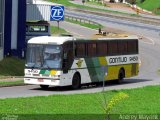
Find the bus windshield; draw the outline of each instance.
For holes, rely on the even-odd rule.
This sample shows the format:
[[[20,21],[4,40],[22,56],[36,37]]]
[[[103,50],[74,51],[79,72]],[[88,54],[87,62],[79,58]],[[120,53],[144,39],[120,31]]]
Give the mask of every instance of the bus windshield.
[[[60,69],[61,67],[61,60],[62,62],[61,55],[61,46],[57,45],[43,45],[29,44],[27,48],[27,54],[26,58],[27,56],[26,64],[25,66],[29,68],[45,68]]]

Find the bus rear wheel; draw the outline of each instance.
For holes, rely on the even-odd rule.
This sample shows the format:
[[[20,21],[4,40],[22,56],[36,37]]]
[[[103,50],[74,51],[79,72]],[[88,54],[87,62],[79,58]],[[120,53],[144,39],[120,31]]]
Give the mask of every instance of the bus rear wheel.
[[[49,87],[49,85],[40,85],[40,87],[44,90],[48,89]]]
[[[118,78],[117,83],[121,84],[123,82],[125,75],[124,69],[120,69],[118,76]]]
[[[79,74],[77,73],[75,73],[72,80],[72,89],[79,89],[81,86],[81,79]]]

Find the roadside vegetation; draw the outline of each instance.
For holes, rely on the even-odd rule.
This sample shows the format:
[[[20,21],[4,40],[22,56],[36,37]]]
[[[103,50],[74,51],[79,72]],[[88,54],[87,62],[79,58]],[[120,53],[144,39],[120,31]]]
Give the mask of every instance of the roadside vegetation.
[[[95,29],[102,28],[102,25],[98,24],[95,24],[86,22],[82,21],[84,22],[80,22],[79,20],[73,19],[75,20],[71,19],[65,18],[65,21],[69,22],[83,26],[88,28]]]
[[[24,59],[20,59],[15,57],[8,57],[4,58],[1,62],[0,60],[0,78],[2,78],[2,79],[6,77],[7,76],[23,76],[24,74],[24,69],[25,61]]]
[[[40,117],[44,115],[47,120],[49,118],[47,117],[52,117],[56,118],[56,120],[58,120],[69,117],[70,119],[72,118],[80,120],[81,116],[83,120],[86,114],[86,116],[88,116],[88,120],[92,118],[103,117],[105,116],[105,111],[102,106],[101,102],[104,98],[103,94],[105,95],[105,99],[108,100],[112,100],[113,96],[118,93],[122,93],[127,94],[128,97],[117,104],[111,112],[110,110],[111,117],[113,113],[114,114],[128,114],[126,115],[133,114],[160,114],[160,104],[159,106],[160,100],[160,96],[159,92],[160,90],[160,86],[148,86],[146,87],[133,89],[123,90],[118,90],[108,91],[104,93],[79,94],[71,95],[53,95],[41,97],[42,96],[23,98],[16,98],[4,99],[0,99],[0,104],[1,108],[0,110],[0,114],[31,114],[26,117],[33,117],[32,115],[42,118]],[[118,98],[118,99],[122,99],[123,98]],[[93,117],[89,117],[90,116],[88,115],[92,116]],[[117,100],[117,97],[116,98],[115,100]],[[96,119],[97,120],[100,118]]]
[[[68,32],[61,28],[58,28],[58,26],[51,26],[51,35],[58,35],[68,33]]]
[[[100,6],[109,6],[105,3],[104,5],[102,1],[98,1],[96,0],[94,1],[86,1],[85,4],[95,5]]]
[[[9,86],[17,85],[21,85],[25,83],[23,81],[24,71],[24,67],[25,61],[24,59],[20,59],[16,57],[6,57],[1,61],[0,62],[0,87]]]
[[[0,81],[0,87],[5,86],[17,85],[21,85],[25,83],[24,82],[23,80],[17,80],[15,81]],[[23,79],[23,78],[22,77],[22,79]]]
[[[68,1],[71,1],[69,0],[49,0],[47,1],[53,2],[59,4],[61,4],[67,7],[80,8],[81,9],[95,11],[105,12],[109,12],[117,14],[120,14],[131,15],[126,13],[115,11],[109,10],[105,10],[103,9],[90,7],[83,5],[74,4]]]
[[[156,14],[160,15],[160,1],[158,0],[136,0],[136,4],[140,7],[144,9],[148,10]]]
[[[132,2],[135,3],[140,7],[147,10],[151,11],[156,14],[160,15],[160,4],[159,0],[153,0],[155,1],[149,0],[127,0],[132,3]],[[127,13],[124,13],[116,11],[106,10],[95,8],[82,5],[74,4],[70,2],[68,1],[70,0],[48,0],[48,1],[64,5],[68,7],[73,7],[87,10],[96,11],[110,12],[120,14],[125,14],[127,15]],[[99,2],[86,2],[87,4],[91,4],[99,6],[101,6],[103,5]],[[128,15],[132,15],[133,14],[128,14]],[[107,6],[107,4],[104,5]]]

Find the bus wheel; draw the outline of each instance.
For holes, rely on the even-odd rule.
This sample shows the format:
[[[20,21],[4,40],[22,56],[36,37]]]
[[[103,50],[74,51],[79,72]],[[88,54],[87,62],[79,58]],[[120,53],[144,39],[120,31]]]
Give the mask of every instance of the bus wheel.
[[[49,87],[49,85],[40,85],[40,87],[44,90],[48,89]]]
[[[117,81],[119,84],[123,82],[125,75],[124,69],[120,69],[118,76],[118,80]]]
[[[81,86],[81,79],[79,74],[77,73],[75,73],[72,80],[72,88],[75,89],[79,89]]]

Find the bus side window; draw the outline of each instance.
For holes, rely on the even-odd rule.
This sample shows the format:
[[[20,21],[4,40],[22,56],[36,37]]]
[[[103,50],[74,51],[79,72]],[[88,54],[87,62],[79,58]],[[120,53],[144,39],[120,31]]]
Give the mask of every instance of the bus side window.
[[[129,54],[137,54],[138,52],[138,41],[134,40],[130,40],[129,42],[128,40],[128,50]]]
[[[120,55],[124,55],[129,53],[126,51],[128,51],[127,48],[128,50],[127,45],[127,41],[123,40],[119,41],[118,42],[118,50]]]
[[[92,43],[87,43],[87,56],[92,57],[96,57],[97,55],[97,44],[95,43],[90,42]]]
[[[108,53],[108,46],[107,42],[101,42],[97,44],[98,57],[99,56],[106,56]]]
[[[86,52],[85,47],[85,43],[76,43],[75,46],[75,57],[79,58],[80,57],[85,57],[85,50]]]
[[[108,54],[112,56],[113,55],[117,55],[118,53],[118,45],[116,40],[112,40],[114,41],[109,41],[108,44]]]

